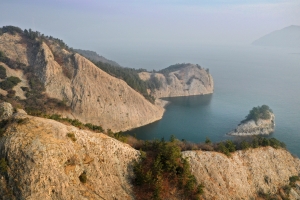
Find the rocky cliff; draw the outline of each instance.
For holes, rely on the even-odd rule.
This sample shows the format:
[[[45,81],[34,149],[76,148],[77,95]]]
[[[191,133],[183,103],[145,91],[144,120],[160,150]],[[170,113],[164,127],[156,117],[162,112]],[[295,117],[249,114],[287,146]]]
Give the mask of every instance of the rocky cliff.
[[[132,175],[131,163],[139,156],[139,152],[135,150],[128,145],[120,142],[101,133],[95,133],[62,124],[52,120],[29,116],[25,113],[20,111],[14,114],[11,105],[5,103],[1,105],[1,114],[7,119],[10,115],[10,121],[1,132],[0,143],[0,158],[5,158],[8,168],[4,171],[0,170],[0,199],[72,199],[133,199],[130,178]]]
[[[252,120],[248,120],[243,122],[239,125],[238,124],[237,128],[227,134],[230,135],[240,136],[259,135],[267,135],[273,132],[274,132],[275,124],[275,115],[272,113],[270,113],[270,118],[268,119],[259,119],[256,121]]]
[[[68,112],[56,110],[54,112],[59,112],[65,116],[78,119],[85,123],[91,123],[96,125],[100,125],[105,129],[110,129],[114,131],[126,130],[141,126],[155,121],[161,119],[164,111],[162,107],[154,105],[148,101],[141,95],[127,85],[124,81],[111,76],[101,70],[88,60],[80,55],[62,47],[63,46],[51,37],[45,37],[41,40],[31,39],[20,33],[5,33],[0,36],[0,49],[8,59],[17,63],[21,63],[22,67],[16,68],[0,62],[0,65],[4,66],[7,70],[23,81],[12,89],[16,91],[16,96],[22,99],[26,99],[26,92],[20,89],[21,86],[28,86],[28,79],[23,73],[29,69],[35,74],[45,87],[45,92],[48,97],[54,98],[62,101],[71,108]],[[6,95],[6,91],[1,90],[0,93]]]
[[[294,157],[284,149],[275,149],[271,147],[260,147],[262,148],[252,149],[245,151],[237,151],[230,157],[228,157],[223,154],[215,152],[191,151],[183,152],[183,156],[187,158],[190,162],[192,172],[195,176],[198,182],[201,182],[205,184],[204,193],[204,199],[214,199],[218,200],[233,199],[256,199],[259,193],[272,194],[277,193],[280,187],[288,185],[289,181],[289,177],[298,175],[300,171],[300,160]],[[290,199],[299,199],[300,197],[294,190],[290,194]],[[279,196],[278,199],[282,199]]]
[[[191,64],[183,64],[179,65],[171,66],[161,71],[161,73],[157,73],[143,72],[139,73],[140,78],[146,81],[153,78],[158,80],[160,87],[153,90],[151,93],[155,98],[168,97],[186,96],[208,94],[213,93],[214,86],[212,77],[207,70],[204,69],[197,65]]]
[[[132,175],[132,163],[140,156],[139,152],[127,145],[105,135],[75,128],[52,120],[30,116],[21,110],[15,111],[10,104],[2,103],[0,107],[0,121],[1,125],[0,144],[0,199],[112,199],[133,199],[131,179]],[[203,199],[255,199],[259,193],[277,193],[278,189],[289,183],[289,177],[298,175],[300,171],[300,160],[294,157],[284,149],[275,149],[268,146],[255,149],[233,152],[230,158],[218,152],[192,151],[182,152],[183,156],[188,158],[192,171],[198,182],[205,184]],[[289,199],[299,199],[299,192],[297,188],[291,188]]]

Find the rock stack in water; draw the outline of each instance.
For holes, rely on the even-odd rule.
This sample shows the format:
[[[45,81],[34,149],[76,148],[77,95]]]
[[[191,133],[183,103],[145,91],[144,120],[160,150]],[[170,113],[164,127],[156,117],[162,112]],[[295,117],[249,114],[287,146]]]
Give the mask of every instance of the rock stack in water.
[[[268,106],[264,105],[262,106],[254,107],[250,112],[246,118],[246,119],[241,122],[237,127],[237,128],[232,131],[227,134],[229,135],[241,136],[262,135],[267,135],[273,132],[274,132],[275,124],[275,116],[271,109]]]

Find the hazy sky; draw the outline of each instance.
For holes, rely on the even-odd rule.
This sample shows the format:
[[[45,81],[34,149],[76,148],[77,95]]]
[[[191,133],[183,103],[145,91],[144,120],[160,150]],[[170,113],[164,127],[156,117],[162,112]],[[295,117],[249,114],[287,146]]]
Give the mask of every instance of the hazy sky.
[[[26,29],[30,28],[63,40],[70,46],[76,48],[106,51],[116,48],[132,48],[136,49],[150,46],[181,45],[218,44],[232,43],[237,44],[249,44],[254,40],[274,30],[278,30],[290,25],[300,25],[300,0],[245,0],[241,1],[235,0],[209,0],[205,1],[197,0],[78,0],[0,0],[0,26],[13,25]]]

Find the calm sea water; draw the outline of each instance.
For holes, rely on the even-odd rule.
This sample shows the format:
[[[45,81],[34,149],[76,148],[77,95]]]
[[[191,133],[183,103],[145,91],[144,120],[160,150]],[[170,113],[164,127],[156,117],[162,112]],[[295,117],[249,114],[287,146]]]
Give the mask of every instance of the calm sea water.
[[[163,117],[160,121],[130,131],[130,134],[135,134],[138,138],[147,140],[164,138],[169,139],[170,135],[174,135],[179,139],[184,139],[195,142],[203,142],[207,136],[215,142],[231,138],[226,133],[235,128],[238,123],[245,118],[249,111],[255,106],[266,104],[272,109],[276,117],[275,122],[276,124],[275,131],[271,136],[276,138],[286,143],[288,149],[294,154],[300,157],[300,49],[271,48],[250,46],[202,46],[189,49],[190,48],[166,51],[165,50],[141,53],[140,51],[135,57],[142,58],[137,60],[129,66],[138,68],[142,66],[145,68],[164,68],[159,65],[170,61],[169,65],[176,63],[188,62],[200,64],[202,67],[209,68],[214,79],[215,87],[214,94],[210,95],[186,97],[169,98],[170,104],[166,107],[166,111]],[[128,62],[130,65],[130,56],[121,58],[121,62]],[[149,57],[155,58],[155,63],[149,60],[141,59]]]

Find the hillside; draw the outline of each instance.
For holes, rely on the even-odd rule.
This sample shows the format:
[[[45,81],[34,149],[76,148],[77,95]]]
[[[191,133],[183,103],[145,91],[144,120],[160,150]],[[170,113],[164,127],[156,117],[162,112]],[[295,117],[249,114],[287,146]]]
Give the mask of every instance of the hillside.
[[[149,102],[142,95],[131,88],[122,80],[111,76],[100,69],[87,59],[69,49],[61,40],[50,37],[43,36],[39,32],[23,31],[16,27],[5,27],[1,29],[0,42],[0,65],[7,70],[7,77],[2,82],[11,87],[1,87],[1,99],[25,108],[28,113],[39,115],[46,113],[58,113],[64,116],[84,122],[102,126],[105,130],[110,129],[113,131],[122,131],[145,125],[160,119],[163,115],[164,109]],[[22,81],[14,86],[8,79],[11,75],[17,77]]]
[[[300,48],[300,26],[291,25],[280,30],[277,30],[270,33],[256,40],[252,43],[253,45],[262,46],[267,46],[286,47],[293,47]]]
[[[114,66],[120,66],[117,62],[107,59],[104,57],[97,54],[96,52],[88,50],[74,49],[73,49],[74,51],[91,60],[91,61],[98,62],[106,63]]]
[[[134,199],[132,182],[133,178],[132,164],[139,158],[140,153],[128,145],[102,134],[80,129],[48,119],[30,116],[21,110],[14,110],[10,104],[2,103],[0,109],[1,134],[0,139],[0,199],[81,199]],[[293,182],[294,186],[287,186],[293,181],[298,179],[290,177],[297,177],[300,171],[300,160],[294,157],[284,149],[280,148],[276,149],[271,147],[261,147],[253,149],[242,150],[231,153],[230,157],[218,152],[206,151],[185,151],[181,154],[189,160],[192,173],[198,182],[204,184],[202,199],[259,199],[258,197],[270,198],[274,193],[277,199],[283,199],[283,197],[291,199],[299,199],[299,182]],[[171,199],[183,199],[174,191],[170,191]]]

